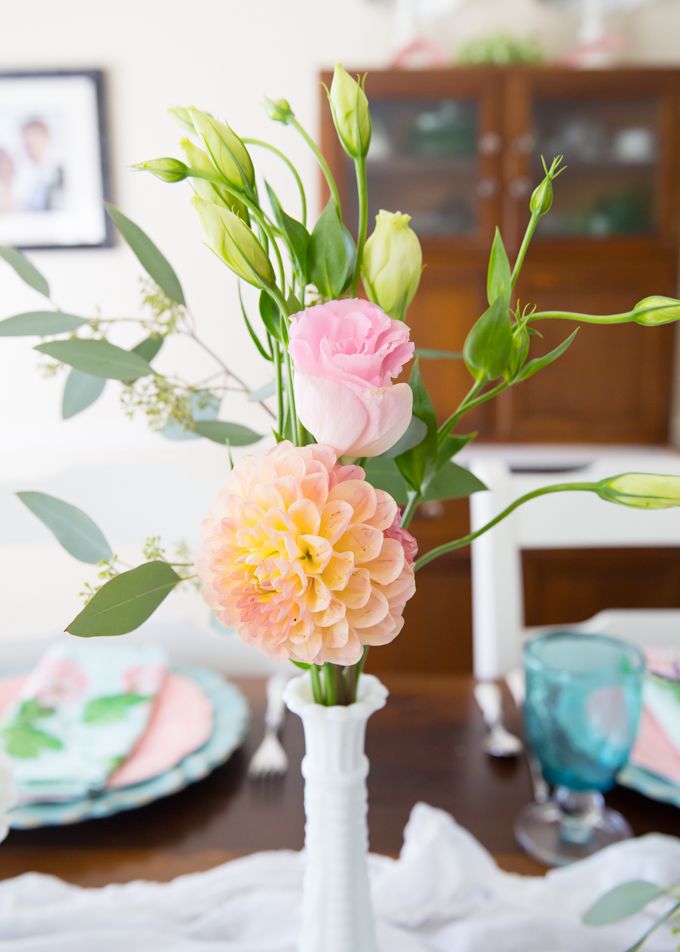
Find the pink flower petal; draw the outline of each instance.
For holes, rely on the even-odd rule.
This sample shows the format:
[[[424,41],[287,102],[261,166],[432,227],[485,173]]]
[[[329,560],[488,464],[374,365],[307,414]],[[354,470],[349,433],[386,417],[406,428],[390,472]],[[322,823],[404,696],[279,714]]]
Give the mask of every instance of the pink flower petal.
[[[339,456],[347,452],[361,436],[367,424],[367,414],[362,402],[348,387],[334,379],[308,376],[295,373],[294,386],[298,416],[303,424],[314,436],[318,442],[329,444]]]

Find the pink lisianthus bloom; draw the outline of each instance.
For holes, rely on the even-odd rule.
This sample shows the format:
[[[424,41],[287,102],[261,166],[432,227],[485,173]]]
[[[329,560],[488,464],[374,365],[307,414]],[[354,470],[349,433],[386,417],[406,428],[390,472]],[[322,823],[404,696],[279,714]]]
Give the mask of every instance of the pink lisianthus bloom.
[[[338,455],[377,456],[395,444],[406,431],[412,415],[412,391],[407,383],[391,384],[414,353],[414,344],[409,341],[409,329],[403,322],[391,319],[376,305],[362,299],[345,299],[311,307],[291,317],[289,350],[295,365],[294,385],[298,417],[319,442],[331,445]]]
[[[299,448],[284,440],[262,457],[245,456],[235,465],[202,525],[202,539],[195,567],[203,583],[202,596],[224,625],[236,628],[242,639],[280,662],[287,659],[318,664],[328,661],[345,665],[359,661],[365,645],[383,645],[393,640],[402,629],[404,604],[415,593],[414,570],[406,558],[402,541],[387,535],[399,510],[391,495],[368,484],[362,467],[340,465],[331,446],[315,444]]]

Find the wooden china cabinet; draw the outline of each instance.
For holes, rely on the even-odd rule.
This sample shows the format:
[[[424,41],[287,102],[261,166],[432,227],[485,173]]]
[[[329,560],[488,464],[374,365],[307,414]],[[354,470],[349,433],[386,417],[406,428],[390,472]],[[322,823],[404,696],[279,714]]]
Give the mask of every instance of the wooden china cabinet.
[[[567,171],[556,181],[554,204],[534,237],[517,290],[519,302],[545,308],[608,314],[627,310],[650,293],[677,296],[680,210],[680,70],[626,69],[584,72],[552,68],[479,68],[428,71],[369,71],[366,84],[373,120],[373,138],[367,164],[369,185],[369,232],[378,209],[408,211],[423,248],[426,269],[408,317],[417,346],[459,352],[469,328],[486,307],[486,268],[495,225],[499,226],[511,260],[518,250],[529,216],[527,200],[542,177],[541,159],[563,154]],[[480,440],[506,442],[577,442],[662,444],[668,441],[672,389],[674,324],[656,328],[582,325],[570,350],[551,367],[465,418],[465,428],[478,431]],[[453,598],[464,629],[469,627],[469,609],[461,594],[467,584],[468,556],[462,552],[423,571],[407,630],[416,617],[433,630],[451,616]],[[440,418],[444,420],[467,391],[472,381],[462,361],[443,360],[422,362],[422,371]],[[338,184],[350,230],[356,232],[357,208],[353,166],[339,145],[322,88],[322,147]],[[422,512],[416,526],[424,549],[465,530],[466,506],[453,500],[431,521]],[[571,333],[573,324],[546,320],[532,346],[532,357],[550,350]],[[464,669],[469,663],[470,647],[449,636],[441,647],[450,667]],[[385,664],[396,668],[411,662],[410,637],[385,650]],[[546,618],[546,622],[578,621],[579,608],[573,618]],[[325,72],[321,78],[329,86],[333,75]],[[670,599],[680,605],[678,586]]]

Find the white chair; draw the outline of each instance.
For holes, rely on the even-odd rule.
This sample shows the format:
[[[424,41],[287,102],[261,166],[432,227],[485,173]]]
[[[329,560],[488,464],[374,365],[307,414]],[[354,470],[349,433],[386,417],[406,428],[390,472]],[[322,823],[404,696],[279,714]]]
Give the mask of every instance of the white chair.
[[[680,546],[680,509],[643,511],[603,502],[595,494],[577,492],[551,494],[528,502],[472,544],[473,627],[475,676],[482,679],[498,678],[519,665],[523,642],[540,630],[525,628],[524,619],[521,549],[555,548]],[[595,481],[625,472],[654,472],[680,475],[680,455],[666,449],[625,448],[520,448],[500,447],[469,455],[465,463],[490,489],[470,497],[471,527],[475,532],[517,498],[537,488],[560,482]],[[567,627],[586,631],[608,633],[642,644],[680,644],[680,610],[629,610],[612,608],[583,623]]]

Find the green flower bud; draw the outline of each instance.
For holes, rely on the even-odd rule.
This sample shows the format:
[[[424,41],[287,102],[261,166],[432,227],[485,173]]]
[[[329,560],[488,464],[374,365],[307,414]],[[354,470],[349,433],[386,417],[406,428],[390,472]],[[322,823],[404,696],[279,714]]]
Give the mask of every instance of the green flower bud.
[[[680,506],[680,476],[638,473],[627,473],[603,481],[599,484],[598,493],[602,499],[635,508],[648,509],[664,509]]]
[[[509,364],[504,376],[507,380],[512,380],[525,364],[528,355],[530,344],[530,338],[525,324],[513,324],[512,331],[512,346]]]
[[[272,266],[267,255],[255,234],[237,215],[225,208],[212,202],[203,200],[200,196],[194,195],[191,201],[198,214],[210,247],[238,276],[258,287],[275,285],[275,278]]]
[[[249,223],[249,216],[247,207],[235,197],[215,183],[199,177],[191,176],[191,170],[193,169],[217,176],[216,170],[208,154],[197,146],[187,138],[182,138],[180,143],[190,167],[188,171],[192,187],[197,194],[206,201],[213,202],[231,210],[247,223]]]
[[[264,105],[268,115],[272,120],[281,122],[288,125],[295,117],[295,116],[287,100],[283,99],[273,101],[265,97]]]
[[[168,109],[168,113],[181,125],[193,134],[195,130],[193,123],[187,109],[183,107],[176,106]]]
[[[661,296],[651,296],[636,304],[633,310],[635,322],[642,325],[653,326],[672,322],[680,319],[680,301],[675,299]]]
[[[254,183],[254,170],[248,151],[240,140],[227,124],[216,120],[207,113],[191,107],[188,110],[196,132],[202,137],[214,165],[218,171],[232,187],[243,190],[249,189]]]
[[[540,183],[533,193],[530,202],[530,207],[531,213],[541,216],[547,213],[551,208],[553,201],[553,190],[551,178],[548,176]]]
[[[344,69],[338,62],[335,67],[334,76],[328,96],[336,129],[344,149],[350,157],[366,156],[370,145],[372,129],[368,100],[362,88]]]
[[[422,270],[422,250],[417,236],[409,226],[410,216],[399,212],[393,213],[381,209],[377,216],[375,230],[366,243],[362,263],[362,275],[366,292],[370,300],[379,306],[393,319],[404,320],[406,310],[414,297],[418,287]]]
[[[137,170],[143,170],[148,171],[165,182],[173,183],[181,181],[187,177],[188,169],[186,165],[180,160],[170,157],[165,157],[136,164],[131,167]]]

